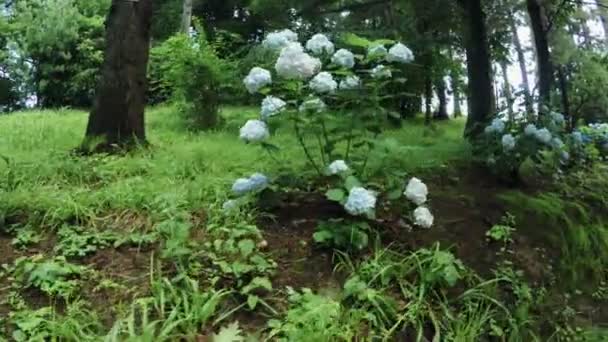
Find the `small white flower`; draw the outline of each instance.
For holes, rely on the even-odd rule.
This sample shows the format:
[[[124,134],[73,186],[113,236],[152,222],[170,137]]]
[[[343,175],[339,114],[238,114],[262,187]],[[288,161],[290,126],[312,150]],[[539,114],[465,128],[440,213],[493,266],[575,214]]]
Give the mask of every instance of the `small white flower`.
[[[267,177],[260,173],[254,173],[251,177],[247,178],[241,178],[237,179],[233,185],[232,190],[236,195],[241,196],[251,192],[255,192],[260,191],[264,189],[268,186],[269,181]]]
[[[248,75],[243,82],[248,91],[252,94],[256,93],[262,88],[272,83],[272,78],[271,73],[267,70],[257,67],[251,69]]]
[[[556,112],[551,112],[550,115],[551,119],[554,123],[558,125],[562,125],[565,123],[565,119],[564,115],[561,114]]]
[[[378,65],[371,71],[372,75],[372,77],[377,79],[386,78],[390,78],[392,77],[392,73],[390,69],[383,65]]]
[[[542,143],[547,144],[547,145],[550,144],[553,137],[551,133],[548,129],[544,128],[537,130],[535,134],[536,139]]]
[[[286,79],[306,80],[310,78],[319,72],[321,68],[321,62],[319,59],[312,57],[303,51],[302,46],[298,43],[289,43],[286,47],[282,49],[279,57],[276,62],[275,67],[278,75]]]
[[[352,76],[348,76],[340,82],[339,87],[339,89],[344,90],[350,90],[359,88],[361,84],[361,81],[359,77],[355,75],[350,75]]]
[[[386,59],[388,62],[409,63],[414,60],[414,56],[411,50],[406,46],[400,43],[395,44],[388,52]]]
[[[525,134],[529,136],[536,136],[538,130],[536,126],[533,124],[529,124],[525,127],[524,132]]]
[[[334,45],[328,38],[328,37],[322,34],[315,34],[311,39],[307,41],[306,45],[306,49],[317,55],[327,54],[330,55],[334,53]]]
[[[404,193],[407,198],[414,203],[419,206],[423,204],[427,201],[428,189],[427,185],[423,183],[419,178],[413,177],[409,182]]]
[[[248,120],[244,126],[240,130],[240,138],[245,141],[250,142],[258,142],[264,140],[268,138],[270,134],[267,126],[265,122],[258,120]]]
[[[337,160],[333,162],[328,166],[328,168],[329,174],[333,175],[337,175],[348,171],[349,167],[348,166],[344,160]]]
[[[434,223],[434,217],[428,208],[422,206],[417,208],[414,212],[414,217],[415,221],[414,222],[416,225],[427,229],[432,227]]]
[[[501,119],[495,118],[490,125],[485,128],[485,132],[486,134],[499,133],[503,133],[505,129],[505,123]]]
[[[321,99],[317,98],[313,98],[305,101],[300,105],[299,110],[301,112],[314,112],[319,113],[325,111],[327,107],[326,105]]]
[[[348,69],[352,69],[355,65],[355,61],[354,54],[348,50],[344,49],[340,49],[333,55],[332,59],[332,63]]]
[[[264,47],[275,50],[279,50],[287,46],[289,43],[298,41],[298,35],[292,31],[288,29],[285,30],[272,32],[268,34],[262,44]]]
[[[558,149],[563,149],[565,145],[561,139],[557,137],[556,137],[552,139],[551,144],[553,148]]]
[[[280,113],[284,110],[286,106],[286,102],[279,98],[272,96],[268,96],[262,101],[261,113],[261,117],[265,120]]]
[[[374,45],[373,45],[368,48],[368,56],[370,57],[385,56],[388,52],[386,48],[382,45],[378,44]]]
[[[349,214],[354,215],[360,215],[372,212],[375,208],[377,200],[376,196],[373,192],[361,187],[353,187],[350,191],[347,201],[344,207]]]
[[[239,202],[236,200],[229,200],[225,202],[224,201],[222,208],[224,212],[229,212],[234,210],[238,208],[239,206]]]
[[[238,178],[234,183],[232,187],[232,191],[238,196],[241,196],[251,191],[251,190],[253,186],[251,181],[247,178]]]
[[[269,180],[264,174],[258,173],[254,173],[249,179],[253,187],[256,191],[261,190],[267,187]]]
[[[562,151],[560,157],[562,162],[566,163],[570,161],[570,154],[566,151]]]
[[[516,141],[512,134],[504,134],[502,138],[502,145],[504,150],[506,151],[510,151],[514,149],[516,145]]]
[[[311,80],[309,85],[312,90],[319,94],[334,93],[338,86],[331,73],[327,72],[320,72]]]

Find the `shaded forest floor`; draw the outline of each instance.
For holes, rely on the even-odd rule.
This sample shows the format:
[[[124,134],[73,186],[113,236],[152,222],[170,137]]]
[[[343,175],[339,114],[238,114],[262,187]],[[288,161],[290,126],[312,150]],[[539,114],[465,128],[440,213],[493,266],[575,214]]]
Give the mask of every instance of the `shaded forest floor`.
[[[257,114],[249,108],[227,108],[225,128],[215,132],[191,133],[184,130],[170,107],[155,108],[147,119],[152,148],[119,156],[76,157],[69,153],[80,142],[86,121],[85,113],[73,111],[26,113],[0,118],[0,171],[0,340],[44,340],[54,336],[64,340],[198,340],[237,341],[234,321],[253,339],[316,340],[365,340],[374,337],[402,341],[430,340],[441,332],[443,341],[533,341],[562,340],[605,341],[608,337],[608,171],[604,165],[547,181],[546,175],[529,174],[519,186],[503,184],[484,170],[471,166],[471,152],[461,138],[463,121],[442,122],[428,129],[417,121],[386,132],[370,160],[369,178],[390,169],[421,178],[429,185],[430,204],[437,223],[430,231],[411,227],[397,208],[381,202],[378,218],[370,224],[370,248],[340,253],[314,244],[313,236],[319,222],[344,216],[343,210],[315,191],[304,158],[287,130],[271,138],[281,149],[275,162],[260,149],[238,142],[238,128],[244,120]],[[269,199],[228,215],[221,209],[234,179],[256,173],[297,175],[291,192],[275,187]],[[488,238],[488,232],[496,226],[512,229],[503,240]]]

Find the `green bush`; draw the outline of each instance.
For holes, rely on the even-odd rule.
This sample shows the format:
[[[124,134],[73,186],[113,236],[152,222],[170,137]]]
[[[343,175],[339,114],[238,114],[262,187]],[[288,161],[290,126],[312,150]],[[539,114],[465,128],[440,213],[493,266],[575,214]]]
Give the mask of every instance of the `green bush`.
[[[202,35],[191,37],[184,34],[177,34],[151,50],[151,56],[149,73],[151,96],[154,102],[158,102],[170,99],[178,104],[180,110],[190,127],[202,129],[212,128],[218,125],[222,90],[232,81],[231,63],[217,57],[215,50]]]

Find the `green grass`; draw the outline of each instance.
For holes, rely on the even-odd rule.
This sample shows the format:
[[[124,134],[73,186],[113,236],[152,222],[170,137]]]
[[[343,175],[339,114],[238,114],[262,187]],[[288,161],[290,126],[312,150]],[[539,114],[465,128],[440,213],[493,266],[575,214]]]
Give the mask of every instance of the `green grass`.
[[[328,297],[298,288],[286,291],[272,287],[278,265],[263,248],[265,228],[256,226],[258,212],[249,209],[227,215],[221,208],[235,179],[260,171],[274,177],[284,173],[295,175],[304,185],[311,184],[313,175],[291,129],[278,122],[269,142],[281,148],[272,158],[259,146],[245,144],[237,138],[239,129],[247,119],[258,117],[256,109],[245,107],[223,108],[224,123],[221,129],[205,132],[187,131],[172,107],[150,108],[146,118],[149,147],[121,155],[80,157],[71,153],[82,142],[88,114],[70,110],[21,112],[0,117],[0,181],[0,246],[10,261],[0,271],[0,341],[10,334],[20,340],[145,341],[195,340],[221,330],[218,336],[236,337],[248,334],[230,321],[255,317],[246,332],[256,331],[257,337],[272,335],[288,340],[301,340],[316,333],[321,341],[364,339],[365,334],[390,338],[402,330],[422,341],[421,331],[430,324],[443,341],[463,341],[487,337],[489,332],[511,334],[509,341],[533,340],[539,324],[548,322],[535,314],[539,307],[524,289],[530,289],[509,265],[495,279],[484,280],[445,249],[425,249],[401,254],[379,245],[367,255],[343,255],[337,268],[347,279],[343,289]],[[365,178],[371,179],[392,171],[419,176],[471,160],[471,150],[462,137],[464,120],[434,123],[430,128],[420,120],[405,121],[402,127],[385,130],[371,154]],[[536,201],[550,219],[563,220],[561,207]],[[565,250],[570,260],[577,251],[589,251],[592,247]],[[90,261],[102,253],[107,264],[95,265]],[[603,200],[602,194],[588,193],[592,202]],[[517,298],[504,298],[504,289],[513,290]],[[602,265],[601,253],[589,254],[597,257],[593,265]],[[570,216],[577,221],[585,213],[581,211]],[[521,194],[532,202],[535,198]]]

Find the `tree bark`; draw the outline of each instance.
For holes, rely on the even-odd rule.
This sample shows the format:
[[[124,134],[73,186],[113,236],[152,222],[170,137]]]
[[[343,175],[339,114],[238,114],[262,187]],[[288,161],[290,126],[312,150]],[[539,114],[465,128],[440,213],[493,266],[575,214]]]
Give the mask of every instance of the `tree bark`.
[[[503,87],[503,91],[505,98],[507,106],[507,110],[511,123],[514,119],[514,112],[513,107],[514,101],[511,89],[511,86],[508,75],[508,67],[507,62],[503,60],[500,63],[503,79],[504,84]]]
[[[431,78],[429,74],[425,77],[425,83],[424,87],[425,91],[425,124],[428,124],[427,125],[431,123],[432,113],[432,105],[433,95],[432,86],[432,82]]]
[[[564,66],[559,66],[557,69],[557,73],[559,82],[559,86],[561,98],[563,114],[567,120],[568,126],[568,130],[571,131],[573,130],[575,122],[573,122],[572,115],[570,109],[570,105],[568,87],[567,72]]]
[[[597,7],[599,12],[599,17],[602,24],[604,35],[604,40],[608,48],[608,0],[596,0]]]
[[[468,92],[469,114],[466,125],[465,136],[473,138],[482,133],[485,125],[493,114],[495,110],[495,102],[492,78],[492,72],[486,22],[486,16],[483,10],[481,0],[458,0],[464,11],[465,42],[467,58],[468,86]]]
[[[182,20],[181,21],[181,32],[188,34],[191,26],[192,21],[193,1],[194,0],[183,0]]]
[[[117,145],[122,146],[145,142],[145,128],[144,124],[145,96],[147,84],[146,74],[149,55],[150,28],[152,12],[152,0],[127,1],[123,0],[113,0],[110,9],[106,22],[106,45],[103,65],[94,105],[90,115],[86,133],[85,142],[96,142],[95,150],[105,150],[110,149]]]
[[[543,105],[550,105],[551,101],[551,93],[554,81],[553,66],[549,46],[549,40],[548,36],[549,26],[548,20],[544,6],[543,0],[526,0],[528,12],[534,36],[537,58],[539,85],[540,109],[542,115]]]
[[[524,103],[527,113],[530,114],[534,112],[533,103],[533,99],[531,94],[531,90],[526,63],[526,59],[523,47],[518,33],[517,27],[512,13],[510,21],[510,27],[513,37],[513,43],[515,47],[518,58],[518,62],[522,78],[524,98]]]
[[[448,120],[449,116],[447,108],[447,89],[444,78],[438,78],[435,83],[435,88],[439,101],[439,106],[434,118],[440,120]]]

